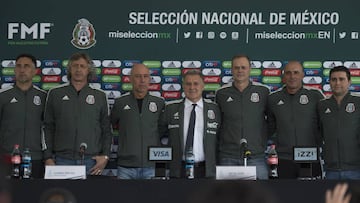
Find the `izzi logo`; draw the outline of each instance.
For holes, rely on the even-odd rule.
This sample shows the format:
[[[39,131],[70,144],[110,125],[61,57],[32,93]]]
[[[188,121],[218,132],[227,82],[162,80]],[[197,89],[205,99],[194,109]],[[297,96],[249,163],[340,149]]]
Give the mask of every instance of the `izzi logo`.
[[[81,19],[79,19],[77,24],[75,26],[72,34],[73,38],[71,41],[71,42],[76,48],[81,49],[88,49],[95,45],[96,44],[95,35],[95,30],[93,26],[87,19],[83,18]]]
[[[45,40],[47,35],[50,34],[51,30],[50,28],[54,25],[51,23],[35,23],[31,24],[21,23],[8,23],[8,35],[7,37],[9,41],[8,40],[8,45],[48,45],[48,42]]]

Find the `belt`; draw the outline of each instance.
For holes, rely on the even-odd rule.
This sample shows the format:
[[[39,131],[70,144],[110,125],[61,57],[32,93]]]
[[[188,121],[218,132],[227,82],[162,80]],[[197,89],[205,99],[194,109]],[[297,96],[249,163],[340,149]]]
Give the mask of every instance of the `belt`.
[[[205,161],[200,161],[202,162],[195,162],[194,165],[195,168],[205,167]],[[181,164],[186,165],[186,162],[184,161],[181,162],[183,163]]]

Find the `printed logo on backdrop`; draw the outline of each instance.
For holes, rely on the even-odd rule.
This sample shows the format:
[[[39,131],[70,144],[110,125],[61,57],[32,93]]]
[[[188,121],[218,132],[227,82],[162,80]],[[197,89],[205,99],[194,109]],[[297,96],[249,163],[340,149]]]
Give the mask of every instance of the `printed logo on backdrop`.
[[[83,18],[78,20],[78,24],[76,24],[73,30],[72,37],[73,35],[73,40],[72,38],[71,42],[76,48],[81,49],[88,49],[95,45],[96,44],[95,35],[95,30],[93,26],[87,19]]]
[[[28,24],[21,22],[12,22],[8,23],[8,28],[7,32],[8,45],[49,45],[48,41],[46,41],[47,35],[51,33],[51,29],[50,28],[55,25],[54,24],[49,22],[43,23],[39,23],[37,22],[32,24]]]

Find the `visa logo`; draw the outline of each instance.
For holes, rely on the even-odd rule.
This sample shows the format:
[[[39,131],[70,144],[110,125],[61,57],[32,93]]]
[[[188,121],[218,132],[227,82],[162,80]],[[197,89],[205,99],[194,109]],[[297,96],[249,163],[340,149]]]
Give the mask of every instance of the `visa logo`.
[[[168,147],[149,147],[149,160],[152,161],[171,161],[172,159],[172,148]]]
[[[169,157],[170,153],[169,155],[169,152],[165,151],[153,151],[153,155],[156,157]]]
[[[14,39],[14,36],[20,34],[20,39],[26,39],[27,36],[31,36],[33,40],[34,39],[45,39],[45,35],[50,33],[50,27],[53,25],[50,23],[35,23],[29,26],[24,23],[8,23],[8,39]]]

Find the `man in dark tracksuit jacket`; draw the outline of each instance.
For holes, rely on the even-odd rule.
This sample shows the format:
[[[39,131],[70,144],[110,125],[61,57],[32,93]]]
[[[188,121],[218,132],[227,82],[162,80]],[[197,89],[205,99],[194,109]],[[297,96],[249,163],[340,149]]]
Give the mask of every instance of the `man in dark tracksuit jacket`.
[[[222,122],[220,130],[219,143],[219,165],[243,165],[243,155],[245,150],[240,142],[245,138],[247,141],[247,147],[251,154],[250,159],[247,160],[249,166],[256,166],[257,179],[268,179],[268,170],[265,161],[266,131],[266,109],[267,99],[270,91],[268,87],[259,83],[250,81],[250,70],[251,70],[249,58],[244,55],[233,56],[232,63],[232,73],[234,82],[223,86],[223,87],[216,92],[216,102],[219,106],[221,113]]]
[[[150,83],[150,76],[149,69],[142,64],[135,64],[132,69],[130,78],[133,86],[132,92],[123,95],[115,99],[115,102],[111,111],[111,122],[113,127],[117,126],[119,130],[118,168],[118,179],[149,179],[155,175],[154,167],[154,163],[148,161],[148,146],[160,146],[160,139],[158,125],[159,120],[164,108],[165,104],[163,99],[159,97],[148,94],[148,86]]]
[[[297,178],[299,174],[298,175],[299,166],[293,163],[293,146],[304,146],[319,147],[321,143],[320,133],[320,129],[318,125],[318,120],[316,108],[318,101],[324,98],[323,94],[318,89],[314,89],[303,87],[294,94],[289,94],[285,86],[270,95],[268,101],[269,107],[268,122],[268,126],[270,130],[270,137],[276,144],[276,148],[279,158],[279,177],[284,179]],[[313,177],[322,176],[320,166],[316,166]],[[284,162],[289,162],[289,164],[284,164]]]
[[[279,166],[278,168],[279,178],[284,179],[294,179],[299,178],[300,164],[296,164],[293,160],[293,147],[296,146],[319,147],[321,143],[317,112],[316,110],[317,104],[324,96],[320,90],[313,88],[303,87],[302,81],[304,77],[304,72],[301,63],[297,61],[291,61],[285,66],[284,71],[283,80],[286,85],[282,88],[270,94],[268,101],[268,119],[269,139],[271,139],[275,142],[277,151],[279,158]],[[322,176],[320,162],[312,164],[313,171],[311,176],[321,178]]]
[[[159,146],[160,142],[158,127],[158,121],[161,113],[164,107],[164,100],[154,95],[148,94],[143,98],[141,109],[141,115],[139,112],[138,104],[135,98],[131,92],[129,92],[116,99],[113,108],[112,107],[111,120],[113,125],[118,125],[119,133],[118,165],[125,167],[154,167],[154,163],[148,161],[148,146]]]
[[[360,97],[355,96],[348,92],[348,89],[350,85],[350,72],[345,66],[339,66],[333,68],[330,72],[330,84],[333,94],[330,98],[320,101],[318,107],[318,112],[320,117],[321,131],[324,141],[324,152],[326,176],[327,179],[360,179],[360,101]]]
[[[86,164],[86,169],[88,174],[97,175],[101,174],[107,163],[112,138],[110,125],[108,105],[105,93],[98,89],[92,88],[88,83],[91,74],[93,73],[91,67],[91,59],[86,54],[80,53],[76,53],[70,58],[68,76],[71,82],[51,89],[48,93],[45,109],[45,135],[47,148],[45,152],[45,156],[46,164],[74,165],[79,164]],[[87,146],[81,149],[82,144]]]
[[[46,96],[46,92],[40,89],[32,84],[32,79],[35,74],[36,60],[32,55],[22,54],[17,57],[15,70],[16,84],[0,90],[0,142],[1,146],[7,154],[8,157],[12,151],[15,144],[19,144],[21,152],[26,148],[29,148],[32,156],[32,177],[37,178],[43,178],[44,168],[42,161],[43,157],[43,138],[42,134],[43,122],[43,114]]]
[[[185,111],[188,105],[190,109],[192,103],[196,103],[197,105],[199,116],[195,117],[203,120],[203,122],[199,122],[196,118],[195,122],[202,123],[201,129],[195,130],[193,152],[195,156],[195,168],[195,178],[215,177],[215,172],[218,137],[218,133],[221,121],[219,108],[214,102],[202,98],[202,92],[201,85],[204,85],[201,74],[196,72],[189,71],[185,74],[184,79],[183,86],[186,97],[185,99],[170,102],[166,105],[161,124],[161,131],[163,136],[168,136],[169,140],[168,145],[172,147],[173,151],[173,159],[170,165],[170,177],[185,178],[185,168],[184,164],[185,154],[185,145],[187,137],[187,132],[184,132],[185,118],[189,119],[189,115],[185,116],[190,111]],[[190,91],[194,92],[195,88],[199,88],[197,90],[198,96],[193,99],[191,98]],[[196,167],[204,167],[206,173],[198,173],[197,170],[202,170]],[[196,153],[200,150],[200,156],[204,158],[198,158]],[[199,85],[190,90],[190,85]],[[199,163],[204,163],[204,166],[200,166]],[[199,145],[201,145],[202,149],[198,149]],[[196,141],[196,136],[198,137]]]

